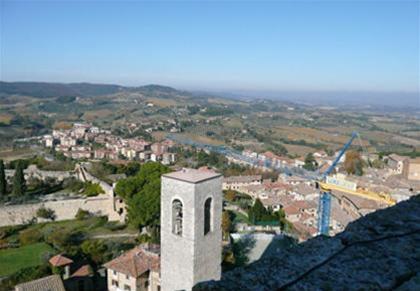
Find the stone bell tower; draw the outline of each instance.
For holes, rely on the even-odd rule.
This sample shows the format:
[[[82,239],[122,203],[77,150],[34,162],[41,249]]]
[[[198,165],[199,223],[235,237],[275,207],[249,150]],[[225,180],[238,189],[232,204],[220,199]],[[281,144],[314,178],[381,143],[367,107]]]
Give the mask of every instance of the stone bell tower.
[[[161,193],[161,286],[163,291],[184,290],[191,290],[194,285],[200,282],[211,280],[219,280],[221,275],[222,232],[221,228],[222,206],[222,175],[213,172],[190,169],[183,170],[163,175]]]

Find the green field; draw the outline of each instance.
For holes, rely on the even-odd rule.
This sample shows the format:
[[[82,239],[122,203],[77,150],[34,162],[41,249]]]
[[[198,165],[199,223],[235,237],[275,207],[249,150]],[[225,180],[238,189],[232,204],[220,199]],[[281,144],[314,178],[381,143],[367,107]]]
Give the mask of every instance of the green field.
[[[17,271],[23,268],[28,267],[40,265],[42,262],[42,256],[47,252],[53,251],[53,249],[48,245],[44,243],[38,243],[18,248],[15,248],[0,250],[0,277],[12,274]]]

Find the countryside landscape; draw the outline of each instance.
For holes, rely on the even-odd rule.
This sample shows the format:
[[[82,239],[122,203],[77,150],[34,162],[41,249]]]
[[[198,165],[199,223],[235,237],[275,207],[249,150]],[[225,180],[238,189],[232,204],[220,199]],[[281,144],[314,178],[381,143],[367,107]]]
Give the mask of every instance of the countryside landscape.
[[[413,1],[146,1],[22,1],[0,0],[0,291],[99,291],[328,290],[420,290],[420,100],[419,1]]]

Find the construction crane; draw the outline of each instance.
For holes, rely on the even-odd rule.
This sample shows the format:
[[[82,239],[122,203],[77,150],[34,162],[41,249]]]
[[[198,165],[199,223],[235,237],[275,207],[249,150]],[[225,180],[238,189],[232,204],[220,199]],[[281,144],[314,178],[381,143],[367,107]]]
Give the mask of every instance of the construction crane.
[[[320,196],[318,208],[318,233],[328,235],[329,231],[329,226],[331,206],[331,190],[329,189],[323,188],[324,182],[327,176],[334,170],[336,166],[340,161],[342,157],[350,146],[355,138],[359,136],[357,132],[353,132],[351,137],[341,150],[336,158],[331,165],[322,175],[318,183],[320,190]]]
[[[337,157],[329,168],[323,173],[321,178],[316,182],[320,189],[320,198],[318,208],[318,232],[321,234],[328,235],[329,230],[329,226],[331,202],[331,191],[338,191],[360,197],[366,199],[372,200],[386,204],[392,206],[397,202],[387,194],[383,193],[378,193],[364,189],[359,188],[353,189],[348,189],[339,185],[332,184],[327,182],[326,179],[331,173],[339,162],[346,151],[350,146],[355,138],[359,139],[361,146],[363,150],[363,146],[361,143],[360,137],[357,132],[353,132],[351,137],[347,143],[344,146]]]

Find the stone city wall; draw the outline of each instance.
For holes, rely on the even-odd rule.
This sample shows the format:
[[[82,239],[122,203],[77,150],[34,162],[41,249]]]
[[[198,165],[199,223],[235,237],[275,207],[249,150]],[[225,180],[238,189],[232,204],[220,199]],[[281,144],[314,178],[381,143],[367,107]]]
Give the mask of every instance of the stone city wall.
[[[73,177],[74,175],[73,171],[46,171],[38,169],[36,165],[31,165],[26,169],[24,170],[24,174],[26,179],[31,178],[29,177],[37,178],[43,180],[44,180],[48,178],[53,178],[59,180],[57,181],[61,181],[67,178]],[[15,170],[6,169],[5,172],[6,178],[10,179],[14,176],[15,172]]]
[[[116,210],[115,205],[113,187],[90,174],[83,166],[78,164],[75,168],[75,171],[44,171],[40,170],[35,166],[31,165],[24,171],[26,178],[31,177],[36,177],[40,179],[53,178],[60,180],[71,177],[74,177],[84,182],[88,181],[99,184],[105,193],[94,197],[78,198],[56,201],[51,201],[29,204],[18,205],[0,206],[0,226],[17,225],[25,223],[33,219],[36,215],[37,210],[42,207],[53,209],[56,216],[56,220],[61,220],[74,219],[78,209],[86,210],[97,215],[102,215],[107,216],[110,221],[123,221],[125,216],[123,213],[119,214]],[[10,177],[14,175],[14,170],[6,170],[6,176]],[[39,222],[43,220],[38,218]]]
[[[107,195],[103,194],[96,197],[74,199],[55,201],[51,201],[29,204],[18,205],[0,206],[0,227],[3,226],[24,224],[34,218],[38,209],[42,207],[49,208],[55,212],[56,220],[63,220],[74,219],[78,209],[86,210],[97,215],[103,215],[108,216],[109,220],[118,220],[118,216],[113,209],[113,205]],[[38,218],[39,222],[44,220]]]

